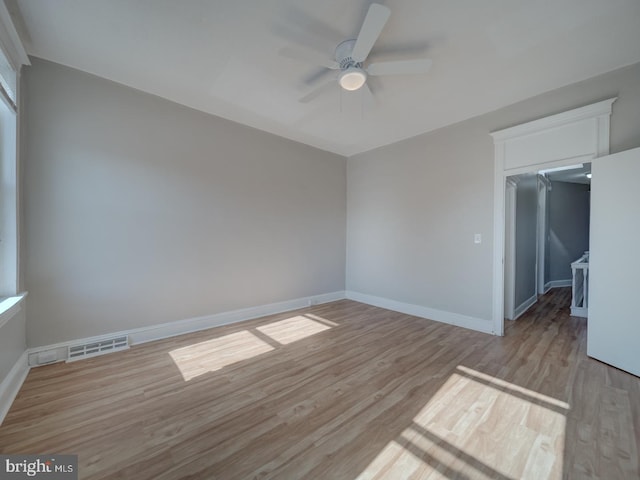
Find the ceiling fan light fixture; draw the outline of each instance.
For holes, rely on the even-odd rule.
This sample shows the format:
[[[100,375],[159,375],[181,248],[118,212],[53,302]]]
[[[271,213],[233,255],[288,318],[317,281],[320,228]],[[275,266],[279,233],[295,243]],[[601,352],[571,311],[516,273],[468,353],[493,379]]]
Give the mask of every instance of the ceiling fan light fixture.
[[[341,87],[345,90],[350,91],[355,91],[359,89],[363,86],[366,81],[367,77],[366,72],[360,68],[356,67],[350,67],[341,72],[339,79],[339,83]]]

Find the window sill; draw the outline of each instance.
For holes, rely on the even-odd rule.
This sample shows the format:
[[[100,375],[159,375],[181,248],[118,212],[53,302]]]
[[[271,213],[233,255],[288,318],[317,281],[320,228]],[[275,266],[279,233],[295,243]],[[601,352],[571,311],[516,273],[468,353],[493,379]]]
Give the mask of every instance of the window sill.
[[[15,296],[0,298],[0,328],[3,326],[21,310],[21,304],[28,292],[24,292]]]

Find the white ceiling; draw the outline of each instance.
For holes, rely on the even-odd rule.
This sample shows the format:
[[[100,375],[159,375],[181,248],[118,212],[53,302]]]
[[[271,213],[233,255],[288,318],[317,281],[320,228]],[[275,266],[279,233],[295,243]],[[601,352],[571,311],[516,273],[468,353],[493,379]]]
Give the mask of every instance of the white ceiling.
[[[25,45],[29,54],[86,71],[249,126],[347,156],[442,127],[611,70],[640,61],[640,0],[381,0],[393,12],[369,59],[428,57],[435,62],[429,74],[376,78],[376,103],[363,109],[360,92],[341,94],[338,87],[305,105],[297,100],[311,90],[304,82],[319,69],[278,53],[285,47],[294,47],[331,59],[336,44],[357,35],[370,1],[318,0],[13,0],[8,7],[23,16]]]

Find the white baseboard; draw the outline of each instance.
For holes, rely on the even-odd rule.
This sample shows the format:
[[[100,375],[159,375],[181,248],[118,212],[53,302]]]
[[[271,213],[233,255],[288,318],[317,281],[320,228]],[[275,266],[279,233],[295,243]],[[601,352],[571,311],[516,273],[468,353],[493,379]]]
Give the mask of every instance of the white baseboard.
[[[529,308],[537,302],[537,294],[534,294],[533,296],[526,300],[514,310],[514,320],[515,320],[525,313]]]
[[[586,318],[588,318],[588,308],[582,307],[571,307],[571,316],[581,317]]]
[[[335,292],[253,307],[172,322],[154,326],[131,330],[127,332],[130,336],[131,344],[139,344],[202,330],[252,319],[307,307],[313,305],[344,299],[345,295],[344,291]]]
[[[381,297],[374,296],[352,291],[345,291],[346,298],[352,300],[386,309],[435,321],[469,329],[485,333],[495,334],[493,321],[472,317],[451,312],[434,309],[427,307],[397,301]]]
[[[14,400],[26,378],[30,368],[27,361],[27,351],[25,351],[19,358],[2,382],[0,384],[0,425],[2,424]]]
[[[39,353],[47,351],[55,351],[55,361],[67,361],[68,347],[73,345],[98,342],[116,336],[129,335],[131,345],[139,344],[203,330],[216,327],[298,309],[314,305],[345,299],[345,291],[338,291],[329,293],[300,298],[291,300],[193,318],[180,320],[151,326],[110,333],[103,335],[79,339],[75,339],[65,342],[28,349],[28,365],[37,366],[37,357]]]
[[[556,280],[548,282],[545,285],[545,293],[549,291],[550,289],[555,288],[564,287],[568,287],[572,286],[572,279],[567,279],[569,280]]]

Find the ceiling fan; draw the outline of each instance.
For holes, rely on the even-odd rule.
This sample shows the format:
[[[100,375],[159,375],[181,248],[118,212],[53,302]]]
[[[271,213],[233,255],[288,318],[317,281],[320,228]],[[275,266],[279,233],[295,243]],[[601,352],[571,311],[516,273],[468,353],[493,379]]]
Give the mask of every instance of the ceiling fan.
[[[338,74],[298,100],[303,103],[307,103],[335,85],[336,81],[343,90],[354,91],[364,88],[367,92],[371,93],[367,83],[368,76],[378,76],[427,73],[433,61],[426,59],[416,59],[367,63],[365,62],[391,14],[390,8],[373,2],[369,8],[357,38],[343,41],[335,48],[334,61],[328,61],[323,58],[312,58],[317,56],[299,52],[287,48],[280,50],[283,55],[299,60],[314,62],[325,68],[327,72],[338,70]]]

